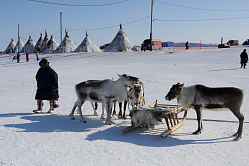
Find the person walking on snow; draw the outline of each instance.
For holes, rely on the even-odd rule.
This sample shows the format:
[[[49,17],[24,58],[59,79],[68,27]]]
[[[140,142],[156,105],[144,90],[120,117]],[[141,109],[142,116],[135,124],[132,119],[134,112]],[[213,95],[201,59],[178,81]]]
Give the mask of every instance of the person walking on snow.
[[[35,113],[42,113],[42,104],[43,106],[42,100],[48,100],[50,104],[50,108],[48,112],[46,113],[53,113],[54,111],[55,105],[56,107],[55,101],[58,100],[59,96],[58,91],[58,76],[56,72],[49,66],[49,61],[48,63],[47,59],[42,59],[39,63],[40,68],[39,69],[36,75],[37,86],[37,90],[35,98],[37,101],[37,110],[32,111]]]
[[[37,62],[39,60],[39,56],[40,48],[38,46],[36,54]]]
[[[29,53],[26,53],[26,62],[30,61],[29,60]]]
[[[246,51],[246,50],[245,48],[241,54],[240,53],[241,63],[241,69],[243,67],[245,69],[246,64],[248,61],[248,55]]]

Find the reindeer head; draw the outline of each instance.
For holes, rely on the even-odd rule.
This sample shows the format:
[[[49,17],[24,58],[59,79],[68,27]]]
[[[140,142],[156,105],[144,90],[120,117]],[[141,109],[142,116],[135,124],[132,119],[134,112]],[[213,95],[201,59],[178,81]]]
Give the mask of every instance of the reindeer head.
[[[124,74],[120,75],[118,73],[118,75],[123,82],[126,86],[133,86],[135,84],[139,83],[139,78],[127,75],[128,74]]]
[[[176,83],[178,84],[173,85],[168,93],[165,97],[165,99],[169,101],[177,97],[178,97],[181,92],[181,91],[183,88],[184,84]]]
[[[143,87],[139,84],[134,84],[134,86],[130,88],[129,93],[129,98],[135,100],[132,102],[136,102],[132,104],[136,104],[134,105],[137,106],[143,103],[141,103],[141,102],[144,96],[144,92]]]

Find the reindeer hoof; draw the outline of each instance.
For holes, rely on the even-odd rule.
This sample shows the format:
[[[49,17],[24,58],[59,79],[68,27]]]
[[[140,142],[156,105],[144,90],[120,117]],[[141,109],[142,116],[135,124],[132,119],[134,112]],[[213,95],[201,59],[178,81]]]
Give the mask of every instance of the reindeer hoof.
[[[71,114],[69,115],[72,120],[75,120],[74,116],[72,116]]]
[[[116,124],[115,123],[111,121],[109,122],[105,122],[106,125]]]
[[[192,133],[198,135],[201,134],[201,131],[199,130],[196,131]]]
[[[238,136],[233,140],[238,141],[243,137],[239,136],[241,137]]]
[[[87,122],[86,120],[82,120],[81,118],[80,122],[84,123],[88,123]]]

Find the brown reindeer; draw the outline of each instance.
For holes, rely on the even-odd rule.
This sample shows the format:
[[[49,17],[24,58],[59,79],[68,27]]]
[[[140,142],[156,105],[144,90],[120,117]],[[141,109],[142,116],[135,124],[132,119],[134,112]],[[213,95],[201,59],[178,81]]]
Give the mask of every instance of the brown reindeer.
[[[184,84],[182,84],[178,83],[178,84],[173,85],[168,93],[165,97],[165,99],[170,101],[171,100],[175,98],[177,98],[178,101],[181,106],[186,110],[192,107],[194,108],[197,114],[198,128],[194,133],[195,134],[199,134],[201,133],[203,129],[202,120],[203,113],[202,108],[207,109],[226,108],[230,109],[234,115],[238,118],[239,122],[239,126],[238,131],[233,135],[236,136],[235,140],[239,140],[242,136],[244,117],[241,111],[246,95],[245,91],[242,90],[237,88],[231,87],[210,88],[203,85],[195,85],[187,87],[184,87]]]

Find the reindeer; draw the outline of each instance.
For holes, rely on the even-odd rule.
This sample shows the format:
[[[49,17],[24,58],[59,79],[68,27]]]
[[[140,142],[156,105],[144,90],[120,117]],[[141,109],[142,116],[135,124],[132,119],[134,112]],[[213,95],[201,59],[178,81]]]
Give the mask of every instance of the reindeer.
[[[143,106],[145,105],[144,92],[144,84],[141,82],[137,83],[139,84],[133,84],[135,85],[131,88],[130,89],[128,93],[128,97],[133,108],[134,107],[139,106]]]
[[[94,102],[100,102],[105,104],[106,108],[107,115],[106,124],[110,124],[115,123],[111,121],[111,110],[112,104],[116,101],[120,101],[121,98],[127,97],[127,86],[133,86],[133,84],[135,84],[139,82],[138,78],[123,74],[124,75],[119,75],[119,79],[115,81],[109,79],[103,80],[91,80],[87,81],[77,84],[75,88],[76,90],[77,98],[78,98],[74,105],[70,114],[71,119],[75,119],[73,114],[74,114],[76,108],[77,106],[80,114],[81,120],[81,121],[85,123],[87,122],[84,118],[82,114],[81,107],[87,99],[88,100]]]
[[[203,113],[202,108],[207,109],[228,108],[238,118],[239,122],[239,127],[237,131],[233,136],[236,136],[235,140],[238,140],[242,138],[243,125],[244,121],[244,117],[241,111],[246,95],[245,91],[237,88],[231,87],[210,88],[203,85],[195,85],[187,87],[184,87],[184,84],[177,84],[173,85],[168,93],[164,98],[169,101],[176,98],[180,105],[186,110],[193,106],[197,114],[198,128],[193,134],[199,134],[203,131],[202,119]]]
[[[135,84],[131,87],[127,87],[128,95],[128,99],[132,106],[132,108],[135,107],[139,106],[143,106],[145,105],[144,94],[144,84],[142,82],[138,82],[140,83]],[[121,118],[126,119],[125,113],[126,111],[127,104],[128,102],[126,97],[124,100],[123,98],[124,104],[124,111],[122,115],[122,101],[120,102],[119,100],[119,112],[118,117]],[[116,112],[115,109],[115,103],[114,106],[114,112]]]

